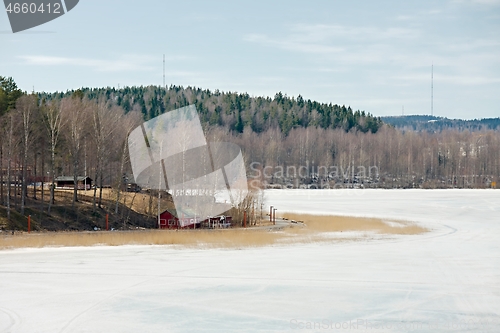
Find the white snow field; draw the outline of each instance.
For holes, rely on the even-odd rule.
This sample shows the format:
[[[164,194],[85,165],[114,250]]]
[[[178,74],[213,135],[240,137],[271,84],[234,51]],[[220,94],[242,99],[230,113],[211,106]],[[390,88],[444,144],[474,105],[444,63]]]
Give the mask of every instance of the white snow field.
[[[0,332],[305,332],[500,332],[500,190],[272,190],[266,192],[268,204],[276,206],[279,213],[285,211],[394,218],[415,221],[432,229],[430,233],[406,236],[368,237],[358,241],[340,241],[235,249],[197,249],[166,246],[142,246],[21,249],[0,251]]]

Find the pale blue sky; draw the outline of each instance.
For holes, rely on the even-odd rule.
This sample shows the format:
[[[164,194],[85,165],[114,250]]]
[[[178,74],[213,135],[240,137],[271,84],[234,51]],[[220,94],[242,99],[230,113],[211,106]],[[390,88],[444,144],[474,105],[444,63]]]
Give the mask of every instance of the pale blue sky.
[[[23,90],[51,91],[87,87],[162,84],[162,55],[166,54],[166,83],[172,84],[272,96],[279,91],[295,97],[300,94],[307,99],[350,105],[355,109],[365,110],[379,116],[401,114],[403,105],[406,114],[430,114],[431,64],[434,63],[434,114],[454,118],[500,117],[500,0],[391,1],[182,1],[80,0],[79,4],[67,14],[44,25],[16,34],[11,34],[6,11],[0,11],[0,75],[13,77]]]

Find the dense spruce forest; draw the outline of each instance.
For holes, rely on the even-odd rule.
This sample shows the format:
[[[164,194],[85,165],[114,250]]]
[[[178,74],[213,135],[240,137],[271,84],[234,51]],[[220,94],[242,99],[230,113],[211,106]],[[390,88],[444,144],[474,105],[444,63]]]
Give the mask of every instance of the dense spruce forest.
[[[300,95],[296,98],[278,93],[273,98],[267,97],[251,97],[248,93],[226,92],[204,90],[194,87],[171,86],[167,89],[156,86],[138,87],[125,87],[121,89],[109,88],[92,89],[88,88],[83,88],[78,91],[87,98],[93,100],[103,99],[122,108],[125,113],[136,111],[142,113],[146,121],[168,111],[190,105],[195,105],[203,123],[213,126],[221,126],[235,133],[242,133],[245,127],[249,127],[254,132],[259,133],[264,132],[272,128],[279,128],[282,133],[286,135],[294,128],[301,127],[318,127],[326,129],[342,128],[346,131],[353,129],[363,132],[376,132],[382,124],[381,119],[363,111],[354,111],[349,107],[306,100]],[[40,100],[47,100],[60,99],[72,95],[74,91],[50,94],[44,93],[38,93]]]
[[[39,100],[46,101],[65,98],[77,93],[91,100],[100,100],[123,109],[124,113],[140,113],[145,121],[172,109],[192,104],[196,106],[208,136],[212,135],[218,139],[238,143],[244,151],[249,175],[259,175],[268,186],[287,187],[396,187],[490,187],[500,175],[498,121],[490,119],[474,121],[451,120],[444,118],[422,116],[394,117],[375,117],[364,111],[354,111],[349,107],[306,100],[302,96],[290,97],[279,92],[273,97],[252,97],[246,93],[211,91],[193,87],[171,86],[167,89],[156,86],[147,87],[101,88],[97,89],[83,88],[77,91],[50,94],[39,93]],[[299,176],[298,169],[307,171]],[[267,165],[266,174],[262,171]],[[384,124],[383,119],[390,125]]]
[[[485,121],[489,125],[462,127],[457,120],[434,130],[419,125],[412,127],[411,122],[400,121],[389,125],[365,111],[354,111],[351,107],[316,102],[299,96],[291,97],[279,92],[273,97],[253,97],[246,93],[211,91],[192,87],[172,86],[165,88],[155,86],[114,88],[86,88],[60,93],[28,93],[20,91],[12,78],[0,77],[0,221],[3,208],[9,219],[11,213],[25,215],[36,204],[48,219],[57,207],[54,183],[57,176],[71,176],[77,183],[77,178],[86,175],[91,177],[96,185],[89,203],[94,217],[101,209],[118,214],[127,207],[120,206],[121,192],[126,190],[128,182],[133,182],[127,147],[128,133],[144,121],[183,106],[196,105],[208,141],[228,141],[238,144],[242,148],[249,178],[268,188],[364,188],[371,187],[394,188],[482,188],[496,187],[500,177],[500,132],[497,123]],[[76,209],[82,195],[75,189],[69,199],[70,206]],[[113,201],[103,199],[103,186],[113,190]],[[446,120],[421,118],[419,123],[430,124]],[[49,193],[39,192],[42,187],[50,188]],[[149,218],[154,218],[151,200]]]
[[[409,115],[403,116],[380,117],[384,123],[392,125],[397,128],[404,130],[438,132],[445,130],[454,129],[462,131],[466,130],[471,131],[492,130],[496,130],[500,129],[500,118],[491,118],[467,120],[457,119],[451,119],[444,117],[440,117],[425,115]]]

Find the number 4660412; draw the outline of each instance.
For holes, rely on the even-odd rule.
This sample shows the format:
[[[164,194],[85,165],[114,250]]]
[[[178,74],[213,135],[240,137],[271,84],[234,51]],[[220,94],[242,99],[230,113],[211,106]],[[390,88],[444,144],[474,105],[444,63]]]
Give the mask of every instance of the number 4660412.
[[[46,13],[61,14],[61,4],[56,2],[57,3],[41,3],[39,6],[35,3],[9,3],[7,7],[6,6],[6,10],[9,14],[12,13],[18,14],[20,13],[27,14],[32,13],[30,14],[39,13]]]

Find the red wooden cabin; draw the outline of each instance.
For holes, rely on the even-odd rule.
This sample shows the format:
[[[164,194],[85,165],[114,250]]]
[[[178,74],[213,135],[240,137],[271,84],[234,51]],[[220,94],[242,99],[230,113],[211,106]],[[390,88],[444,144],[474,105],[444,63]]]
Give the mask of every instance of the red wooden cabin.
[[[159,229],[191,229],[200,226],[201,222],[200,218],[196,217],[193,213],[185,210],[168,209],[160,214],[159,223]]]
[[[205,228],[215,229],[222,228],[230,228],[232,225],[232,217],[223,215],[209,218],[202,220],[197,217],[192,217],[196,214],[186,210],[182,210],[168,209],[160,214],[159,229],[182,229]]]

